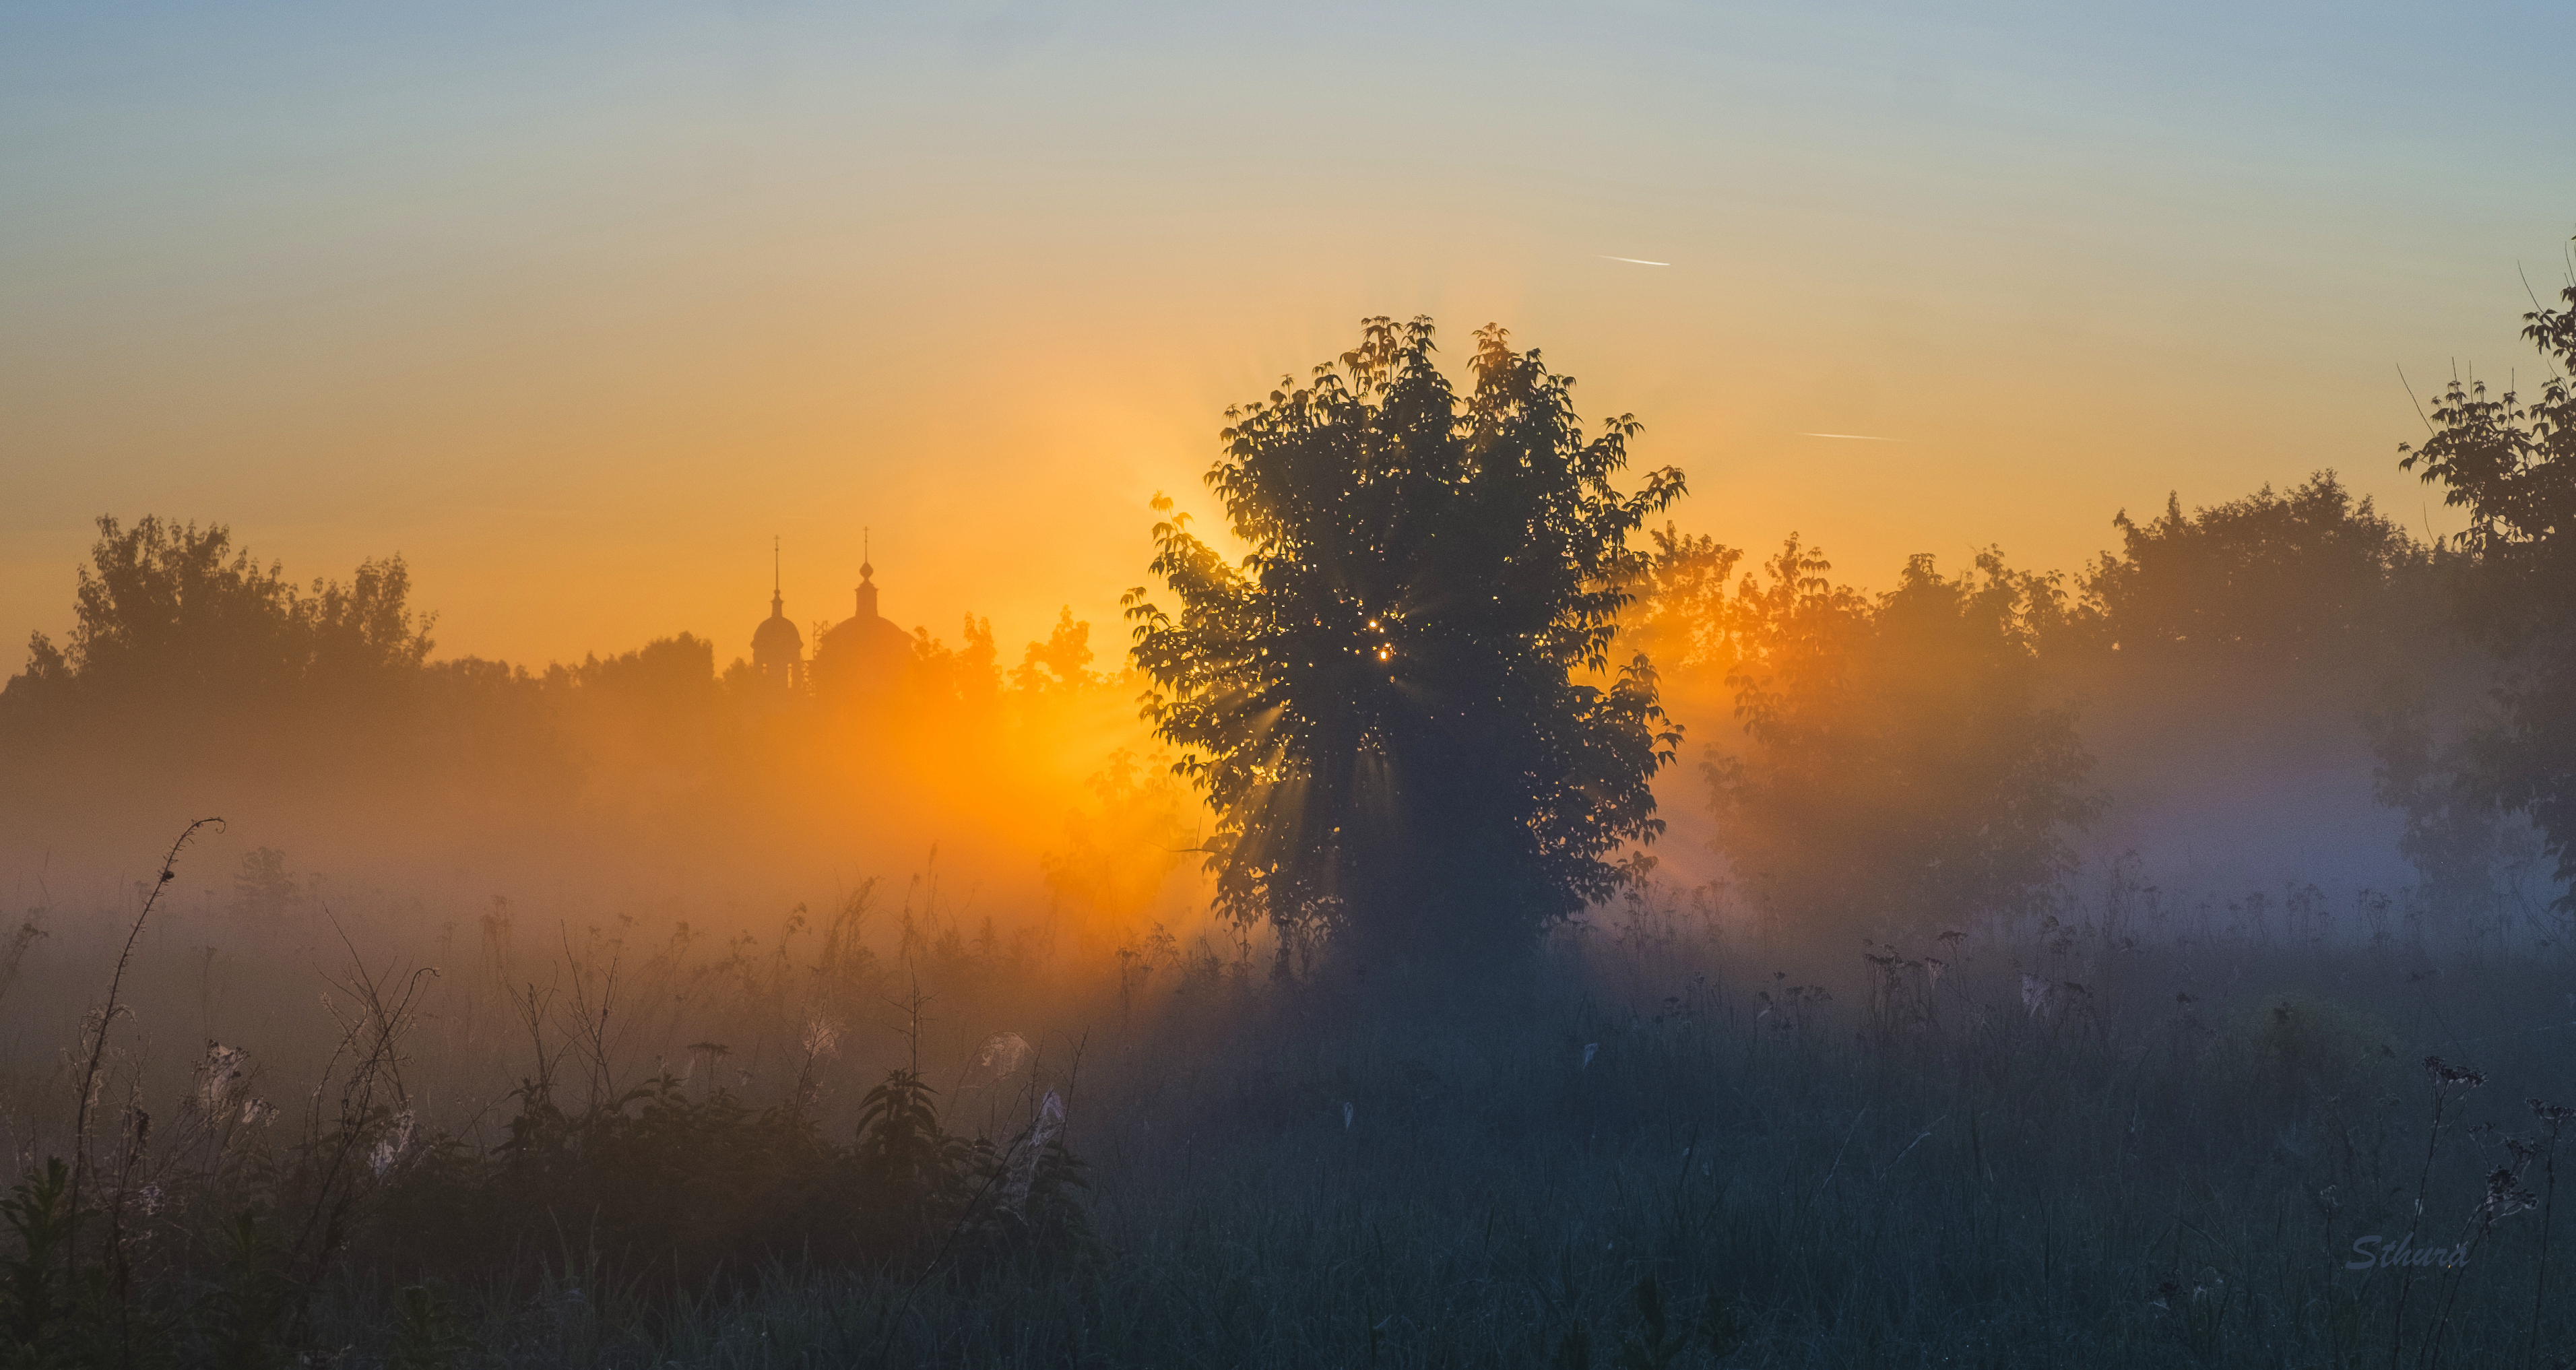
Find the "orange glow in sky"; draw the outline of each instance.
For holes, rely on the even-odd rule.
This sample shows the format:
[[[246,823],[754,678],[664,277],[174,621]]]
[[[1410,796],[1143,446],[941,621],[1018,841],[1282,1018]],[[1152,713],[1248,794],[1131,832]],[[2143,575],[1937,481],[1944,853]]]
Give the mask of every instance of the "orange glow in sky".
[[[1068,603],[1115,650],[1115,596],[1142,580],[1155,490],[1198,508],[1223,409],[1349,347],[1363,314],[1434,315],[1460,358],[1470,329],[1493,320],[1579,378],[1586,416],[1639,415],[1641,460],[1690,472],[1683,525],[1757,548],[1796,528],[1861,584],[1885,583],[1905,554],[2001,543],[2016,563],[2072,569],[2109,543],[2116,508],[2219,501],[2331,465],[2410,524],[2452,531],[2392,458],[2417,425],[2398,367],[2423,391],[2458,364],[2514,362],[2519,260],[2553,281],[2575,201],[2576,149],[2509,94],[2552,44],[2472,48],[2231,15],[2231,43],[2206,42],[2207,12],[2078,19],[1967,5],[1937,22],[1888,9],[1468,8],[1315,13],[1298,34],[1189,9],[1000,7],[933,18],[767,4],[718,11],[452,8],[406,18],[291,7],[248,18],[25,8],[0,21],[0,635],[67,629],[72,575],[99,513],[216,520],[302,577],[399,550],[439,620],[440,651],[542,662],[692,629],[737,655],[767,608],[770,536],[784,537],[786,611],[806,623],[847,616],[866,525],[888,616],[954,640],[960,614],[990,615],[1009,659]]]

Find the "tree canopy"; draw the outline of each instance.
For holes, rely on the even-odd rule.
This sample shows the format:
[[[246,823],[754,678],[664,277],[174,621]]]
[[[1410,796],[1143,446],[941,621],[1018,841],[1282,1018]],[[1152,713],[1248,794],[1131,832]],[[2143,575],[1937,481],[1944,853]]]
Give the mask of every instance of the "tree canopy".
[[[2446,504],[2467,511],[2470,525],[2458,540],[2475,561],[2463,621],[2502,658],[2507,677],[2497,694],[2502,716],[2498,729],[2471,748],[2473,773],[2484,795],[2500,809],[2525,811],[2542,833],[2561,882],[2576,884],[2576,539],[2576,384],[2576,281],[2561,290],[2559,307],[2539,306],[2524,316],[2523,336],[2541,352],[2550,372],[2537,399],[2527,403],[2510,389],[2492,397],[2484,383],[2452,380],[2428,419],[2432,432],[2420,446],[2401,445],[2401,466],[2447,489]],[[2576,889],[2560,898],[2561,908],[2576,910]]]
[[[1883,935],[1957,924],[1982,913],[2019,911],[2050,891],[2074,861],[2065,833],[2098,815],[2102,799],[2083,787],[2090,768],[2071,711],[2048,704],[2037,642],[2063,615],[2056,577],[2013,571],[1990,549],[1969,573],[1946,578],[1928,554],[1911,557],[1896,589],[1873,598],[1832,581],[1826,557],[1794,536],[1727,598],[1723,579],[1738,554],[1707,539],[1660,536],[1648,580],[1684,607],[1703,670],[1724,669],[1741,738],[1711,746],[1701,768],[1718,823],[1713,843],[1756,908],[1780,927],[1831,927]]]
[[[2082,607],[2070,626],[2099,645],[2119,650],[2187,655],[2210,661],[2346,665],[2359,653],[2413,638],[2408,629],[2433,612],[2430,584],[2431,550],[2375,510],[2370,498],[2354,499],[2330,469],[2282,494],[2265,485],[2253,495],[2187,513],[2172,495],[2162,513],[2140,523],[2123,511],[2113,521],[2124,539],[2120,553],[2103,555],[2084,580]]]
[[[1619,886],[1618,849],[1660,833],[1649,782],[1679,743],[1643,654],[1612,665],[1634,561],[1626,537],[1685,490],[1678,468],[1655,469],[1632,494],[1614,487],[1640,425],[1623,414],[1588,436],[1571,403],[1572,383],[1492,326],[1478,332],[1463,397],[1434,365],[1431,321],[1365,320],[1360,346],[1259,401],[1228,410],[1223,453],[1206,477],[1246,555],[1233,562],[1193,534],[1185,514],[1157,524],[1151,569],[1175,600],[1167,611],[1141,586],[1126,597],[1134,664],[1150,680],[1145,715],[1218,814],[1205,848],[1223,909],[1296,935],[1322,931],[1386,948],[1505,947]]]
[[[35,695],[73,693],[88,700],[266,700],[301,704],[318,696],[362,691],[417,671],[431,651],[430,619],[408,608],[409,572],[400,556],[362,562],[349,583],[317,580],[300,591],[275,564],[263,567],[237,548],[223,525],[173,524],[148,515],[129,527],[103,515],[90,563],[78,569],[74,625],[66,650],[39,633],[31,640],[28,668],[10,687]]]

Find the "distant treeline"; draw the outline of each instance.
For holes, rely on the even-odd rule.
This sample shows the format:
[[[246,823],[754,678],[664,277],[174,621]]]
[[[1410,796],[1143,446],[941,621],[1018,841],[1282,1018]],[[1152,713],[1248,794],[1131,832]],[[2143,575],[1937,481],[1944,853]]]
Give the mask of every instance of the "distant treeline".
[[[432,659],[434,616],[411,605],[408,567],[399,556],[363,562],[349,582],[319,580],[299,588],[275,562],[264,567],[219,524],[180,524],[147,515],[130,527],[102,516],[89,564],[77,569],[74,629],[61,646],[41,632],[31,637],[26,667],[0,691],[0,722],[21,739],[73,729],[165,726],[191,736],[282,723],[301,733],[324,721],[359,721],[372,733],[399,719],[434,730],[463,714],[547,714],[556,726],[590,705],[616,704],[671,723],[705,711],[822,701],[822,713],[877,711],[908,720],[993,707],[1007,691],[1037,697],[1090,688],[1106,679],[1090,670],[1089,626],[1065,614],[1047,641],[1030,643],[1018,668],[1001,670],[988,621],[968,617],[959,649],[916,629],[908,669],[882,689],[774,687],[738,658],[719,675],[714,642],[684,632],[611,657],[550,664],[542,670],[478,658]],[[826,682],[850,678],[825,669]]]
[[[2500,813],[2464,783],[2489,671],[2458,633],[2474,556],[2416,539],[2324,472],[2292,490],[2114,522],[2122,544],[2074,576],[2016,570],[1992,549],[1955,574],[1918,555],[1875,595],[1836,581],[1824,554],[1793,536],[1765,560],[1667,525],[1636,560],[1620,651],[1645,650],[1687,740],[1739,891],[1765,913],[1799,924],[1925,928],[2039,904],[2073,867],[2072,837],[2107,801],[2078,728],[2088,702],[2147,694],[2205,699],[2208,708],[2326,711],[2367,723],[2381,760],[2381,797],[2408,815],[2407,854],[2454,903],[2490,899]],[[1063,891],[1105,903],[1133,902],[1189,840],[1188,799],[1125,733],[1136,683],[1095,669],[1088,626],[1069,614],[1005,670],[987,623],[970,617],[955,648],[917,629],[903,676],[876,693],[782,688],[692,633],[541,670],[475,658],[439,659],[400,558],[362,563],[350,581],[298,585],[233,544],[228,529],[144,518],[129,527],[107,518],[75,589],[75,629],[60,646],[39,635],[0,699],[0,740],[36,791],[75,771],[248,773],[281,785],[390,777],[411,799],[514,822],[529,814],[603,811],[648,822],[768,814],[771,800],[899,790],[975,803],[1035,785],[1028,773],[1080,731],[1098,793],[1053,873]]]
[[[954,839],[961,815],[1043,829],[1027,845],[1075,852],[1059,881],[1073,896],[1107,898],[1146,879],[1120,862],[1077,860],[1105,829],[1155,834],[1154,880],[1188,841],[1175,787],[1118,745],[1137,740],[1132,693],[1095,668],[1087,625],[1068,614],[1005,668],[986,622],[969,616],[958,647],[918,629],[891,674],[820,670],[791,690],[687,631],[620,653],[543,666],[434,654],[433,615],[413,604],[408,569],[398,556],[362,563],[349,581],[297,582],[235,543],[229,528],[144,517],[129,525],[107,517],[74,589],[74,627],[62,643],[36,634],[24,668],[0,692],[0,738],[20,840],[72,830],[138,796],[189,795],[190,812],[244,808],[297,815],[296,830],[354,851],[385,852],[416,828],[415,848],[455,850],[505,843],[567,855],[639,842],[710,852],[765,841],[771,848]]]
[[[1994,548],[1954,575],[1920,554],[1901,569],[1895,588],[1872,595],[1835,581],[1823,554],[1794,537],[1749,571],[1742,551],[1667,528],[1652,539],[1633,633],[1657,663],[1675,705],[1698,719],[1730,715],[1733,726],[1703,727],[1703,773],[1718,820],[1716,841],[1758,905],[1798,920],[1888,927],[1962,920],[1980,911],[2035,907],[2072,868],[2070,837],[2106,804],[2078,728],[2083,709],[2143,699],[2194,700],[2206,711],[2322,715],[2367,729],[2383,761],[2382,799],[2408,812],[2407,855],[2469,896],[2486,875],[2499,815],[2445,802],[2489,667],[2461,644],[2456,618],[2474,579],[2468,554],[2417,540],[2323,471],[2297,487],[2188,511],[2174,498],[2152,519],[2114,518],[2122,543],[2075,576],[2014,570]]]

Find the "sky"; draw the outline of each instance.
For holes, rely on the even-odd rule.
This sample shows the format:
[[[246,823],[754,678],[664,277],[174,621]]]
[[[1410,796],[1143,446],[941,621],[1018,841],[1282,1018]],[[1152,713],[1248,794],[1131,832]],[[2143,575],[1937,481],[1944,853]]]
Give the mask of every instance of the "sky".
[[[693,630],[738,656],[767,607],[772,536],[782,539],[787,612],[808,624],[849,615],[866,534],[888,616],[954,641],[962,614],[990,615],[1009,654],[1070,605],[1114,651],[1117,595],[1143,580],[1157,490],[1200,512],[1224,409],[1350,347],[1365,315],[1434,316],[1454,365],[1489,321],[1575,377],[1586,416],[1637,415],[1637,460],[1689,473],[1679,524],[1758,551],[1797,530],[1856,584],[1884,586],[1914,551],[1956,567],[1991,542],[2016,564],[2073,570],[2115,542],[2114,511],[2218,502],[2329,467],[2420,533],[2461,524],[2393,463],[2441,380],[2532,371],[2518,316],[2564,281],[2576,186],[2562,59],[2576,48],[2576,6],[2343,4],[823,5],[747,0],[724,6],[459,1],[432,6],[15,3],[0,10],[0,646],[70,628],[73,578],[101,514],[216,522],[300,579],[401,553],[444,654],[544,663]]]

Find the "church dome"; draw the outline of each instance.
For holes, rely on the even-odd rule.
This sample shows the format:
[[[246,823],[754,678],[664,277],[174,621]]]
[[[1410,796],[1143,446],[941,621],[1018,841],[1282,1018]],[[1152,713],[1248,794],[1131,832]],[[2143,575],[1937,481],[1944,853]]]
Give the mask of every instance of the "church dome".
[[[752,643],[755,665],[764,665],[774,661],[791,661],[802,657],[803,649],[802,636],[795,624],[775,609],[772,616],[761,622],[754,632]]]
[[[818,641],[818,651],[865,661],[879,673],[888,665],[898,666],[910,657],[913,644],[911,636],[890,620],[874,616],[862,618],[854,616],[826,631]]]
[[[783,612],[783,596],[778,583],[777,549],[774,541],[773,590],[771,615],[756,627],[752,640],[752,663],[755,671],[774,685],[792,689],[802,686],[805,667],[803,636]]]
[[[862,581],[856,591],[854,615],[822,633],[816,643],[814,670],[818,687],[834,695],[883,695],[899,686],[914,655],[913,637],[878,612],[879,591],[873,582],[873,565],[862,564]]]

